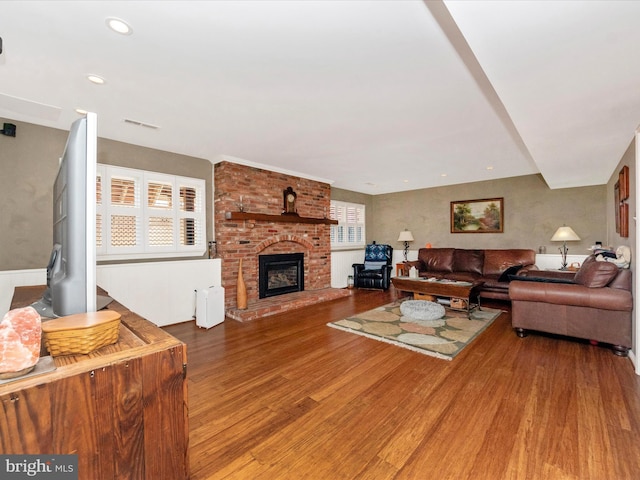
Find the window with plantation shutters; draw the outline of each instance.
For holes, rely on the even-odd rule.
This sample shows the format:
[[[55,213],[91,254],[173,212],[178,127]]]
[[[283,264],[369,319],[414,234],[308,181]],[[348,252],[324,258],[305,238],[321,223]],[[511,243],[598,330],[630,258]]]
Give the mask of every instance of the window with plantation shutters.
[[[201,255],[205,252],[205,208],[204,204],[205,186],[204,180],[112,166],[99,165],[97,183],[97,218],[98,260]]]
[[[365,245],[365,206],[361,204],[356,204],[337,201],[331,201],[330,212],[330,218],[338,221],[338,225],[331,225],[331,247],[337,249],[359,247]]]

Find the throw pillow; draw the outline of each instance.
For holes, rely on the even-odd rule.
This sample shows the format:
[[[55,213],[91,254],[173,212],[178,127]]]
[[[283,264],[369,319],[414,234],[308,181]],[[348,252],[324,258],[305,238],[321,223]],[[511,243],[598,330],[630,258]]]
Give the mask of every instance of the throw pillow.
[[[521,265],[515,265],[508,267],[500,276],[497,282],[507,282],[511,281],[511,276],[516,276],[517,272],[524,267]]]
[[[574,278],[574,282],[590,288],[599,288],[604,287],[610,283],[618,274],[618,268],[614,263],[593,261],[591,262],[584,262],[581,268],[579,269]]]

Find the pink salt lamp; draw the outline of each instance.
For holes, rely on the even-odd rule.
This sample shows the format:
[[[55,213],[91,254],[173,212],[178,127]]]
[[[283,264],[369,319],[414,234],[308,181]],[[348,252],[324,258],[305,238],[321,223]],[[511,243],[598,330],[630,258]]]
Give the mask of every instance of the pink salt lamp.
[[[13,378],[28,373],[33,370],[39,359],[41,342],[41,317],[35,309],[31,306],[12,310],[6,314],[0,323],[0,379]]]

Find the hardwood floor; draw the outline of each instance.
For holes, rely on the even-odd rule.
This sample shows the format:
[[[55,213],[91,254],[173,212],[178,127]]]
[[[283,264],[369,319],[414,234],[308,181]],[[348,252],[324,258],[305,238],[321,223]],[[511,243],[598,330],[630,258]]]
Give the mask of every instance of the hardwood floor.
[[[164,328],[188,344],[188,371],[191,479],[214,479],[630,479],[640,478],[640,378],[634,374],[630,359],[614,356],[609,349],[534,334],[520,340],[512,331],[508,312],[502,315],[453,361],[442,360],[327,327],[326,323],[390,302],[395,296],[393,289],[388,292],[359,290],[349,297],[246,323],[230,320],[209,330],[200,329],[192,322]]]

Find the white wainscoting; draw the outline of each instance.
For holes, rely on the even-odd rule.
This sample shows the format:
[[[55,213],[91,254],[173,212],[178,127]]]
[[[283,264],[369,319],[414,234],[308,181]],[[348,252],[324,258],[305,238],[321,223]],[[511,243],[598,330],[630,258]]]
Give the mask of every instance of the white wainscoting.
[[[562,258],[560,254],[536,254],[536,266],[541,270],[549,270],[560,269],[562,265]],[[567,265],[571,265],[574,263],[578,263],[580,266],[588,255],[573,255],[567,254]]]
[[[346,288],[348,276],[353,274],[353,269],[352,265],[355,263],[363,263],[364,259],[364,247],[360,250],[347,250],[331,251],[331,288]]]
[[[353,275],[353,269],[352,265],[355,263],[364,263],[364,248],[357,250],[339,250],[331,252],[331,288],[345,288],[347,285],[347,279],[349,275]],[[404,254],[403,249],[394,249],[392,261],[393,263],[392,276],[396,276],[396,271],[395,267],[396,263],[401,263],[404,259]],[[410,251],[408,253],[408,260],[417,260],[418,250]]]
[[[221,286],[221,259],[200,259],[194,260],[103,265],[97,266],[97,283],[115,299],[130,310],[159,326],[168,325],[192,320],[195,312],[195,291],[213,286]],[[15,286],[46,285],[46,268],[32,270],[10,271],[0,271],[0,305],[3,316],[10,308]]]

